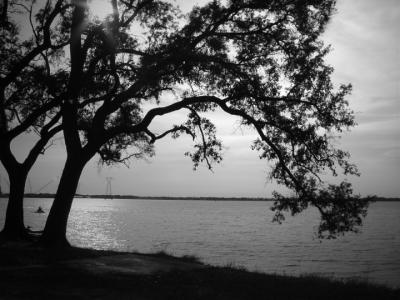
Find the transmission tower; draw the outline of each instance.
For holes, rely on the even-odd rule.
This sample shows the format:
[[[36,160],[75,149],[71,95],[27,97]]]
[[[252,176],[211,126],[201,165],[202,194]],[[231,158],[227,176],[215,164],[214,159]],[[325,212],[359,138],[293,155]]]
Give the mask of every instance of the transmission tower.
[[[110,199],[114,198],[112,196],[112,183],[113,177],[106,177],[106,194],[105,192],[106,199]]]

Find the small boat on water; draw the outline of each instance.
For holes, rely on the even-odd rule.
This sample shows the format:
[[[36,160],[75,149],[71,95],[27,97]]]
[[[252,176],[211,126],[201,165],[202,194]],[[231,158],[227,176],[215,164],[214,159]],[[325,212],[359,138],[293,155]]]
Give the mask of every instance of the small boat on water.
[[[41,207],[40,205],[37,210],[36,209],[35,213],[44,213],[44,211]]]

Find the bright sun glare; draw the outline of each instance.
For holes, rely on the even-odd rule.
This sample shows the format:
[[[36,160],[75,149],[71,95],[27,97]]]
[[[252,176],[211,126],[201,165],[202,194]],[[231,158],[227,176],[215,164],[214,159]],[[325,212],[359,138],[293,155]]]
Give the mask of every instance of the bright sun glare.
[[[109,1],[107,0],[89,0],[88,2],[89,10],[91,15],[100,19],[104,19],[107,15],[111,13],[111,5]]]

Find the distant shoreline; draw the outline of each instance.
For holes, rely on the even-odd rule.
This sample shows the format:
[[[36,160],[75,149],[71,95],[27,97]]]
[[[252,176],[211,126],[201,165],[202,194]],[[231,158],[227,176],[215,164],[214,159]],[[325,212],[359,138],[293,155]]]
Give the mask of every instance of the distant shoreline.
[[[243,197],[195,197],[191,196],[187,197],[161,196],[148,196],[126,195],[84,195],[78,194],[74,197],[79,198],[102,199],[117,199],[140,200],[172,200],[207,201],[275,201],[271,198]],[[24,198],[54,198],[55,194],[47,193],[26,193]],[[400,202],[400,198],[396,198],[376,197],[374,202]],[[8,197],[8,194],[2,194],[0,197]]]

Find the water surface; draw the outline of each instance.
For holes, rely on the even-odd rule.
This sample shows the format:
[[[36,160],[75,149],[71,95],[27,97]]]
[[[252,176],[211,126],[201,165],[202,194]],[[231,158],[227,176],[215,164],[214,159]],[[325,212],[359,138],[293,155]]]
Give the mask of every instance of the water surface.
[[[68,239],[76,246],[127,251],[153,252],[163,250],[176,255],[195,255],[205,262],[217,265],[226,265],[243,266],[250,270],[295,275],[307,273],[344,278],[357,278],[400,288],[400,202],[380,202],[372,204],[360,234],[348,234],[335,240],[318,240],[315,234],[318,223],[318,212],[311,209],[296,217],[288,217],[282,225],[271,223],[272,213],[269,209],[271,202],[210,201],[98,199],[76,199],[73,204],[68,227]],[[26,199],[25,204],[25,214],[26,224],[36,231],[42,229],[51,204],[51,199]],[[6,200],[0,198],[0,229],[3,225]],[[45,209],[45,214],[34,214],[39,205]]]

